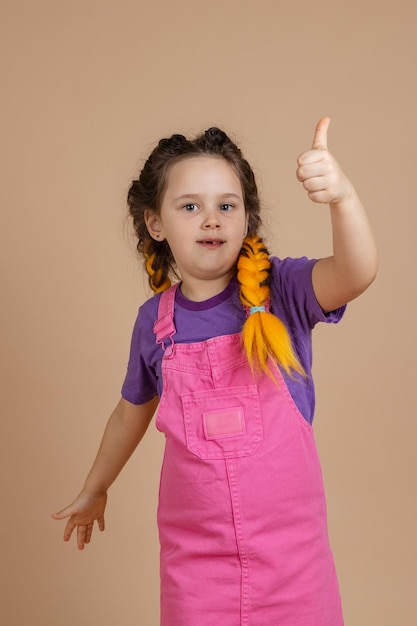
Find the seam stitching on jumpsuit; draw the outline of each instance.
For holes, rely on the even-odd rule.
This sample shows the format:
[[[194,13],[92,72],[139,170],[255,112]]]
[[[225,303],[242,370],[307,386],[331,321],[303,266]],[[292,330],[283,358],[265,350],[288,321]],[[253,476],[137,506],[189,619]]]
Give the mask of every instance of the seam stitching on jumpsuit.
[[[226,467],[229,481],[235,526],[236,537],[237,541],[238,552],[242,569],[241,596],[241,626],[248,626],[249,600],[249,560],[245,545],[238,490],[237,479],[234,462],[230,460],[226,460]]]

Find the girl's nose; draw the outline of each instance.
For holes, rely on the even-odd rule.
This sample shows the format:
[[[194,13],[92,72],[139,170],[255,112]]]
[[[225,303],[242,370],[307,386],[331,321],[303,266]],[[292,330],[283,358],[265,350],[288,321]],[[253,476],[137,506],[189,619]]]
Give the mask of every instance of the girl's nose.
[[[208,211],[205,217],[204,223],[204,227],[205,229],[218,228],[220,227],[220,221],[217,212],[213,211]]]

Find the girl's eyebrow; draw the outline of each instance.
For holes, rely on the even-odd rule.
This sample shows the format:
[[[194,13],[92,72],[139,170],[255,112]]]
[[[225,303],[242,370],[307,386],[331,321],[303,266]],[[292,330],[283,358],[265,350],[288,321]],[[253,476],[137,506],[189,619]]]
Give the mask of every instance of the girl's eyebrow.
[[[182,194],[174,199],[174,201],[182,200],[187,199],[195,199],[200,197],[205,194],[191,193],[185,193],[187,194]],[[218,194],[218,198],[234,198],[240,200],[242,200],[242,196],[234,193],[232,192],[224,192],[226,193],[222,193]]]

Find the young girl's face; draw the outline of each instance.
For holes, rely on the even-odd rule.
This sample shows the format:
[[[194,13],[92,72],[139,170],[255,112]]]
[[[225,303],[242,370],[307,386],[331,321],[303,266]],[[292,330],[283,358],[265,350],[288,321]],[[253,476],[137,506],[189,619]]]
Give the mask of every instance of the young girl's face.
[[[234,272],[236,262],[242,243],[247,231],[247,221],[241,184],[237,174],[232,166],[223,157],[209,156],[191,156],[176,162],[169,171],[159,214],[147,210],[146,220],[150,235],[160,241],[166,239],[170,247],[183,282],[181,288],[184,295],[193,300],[203,300],[218,294],[225,288]]]

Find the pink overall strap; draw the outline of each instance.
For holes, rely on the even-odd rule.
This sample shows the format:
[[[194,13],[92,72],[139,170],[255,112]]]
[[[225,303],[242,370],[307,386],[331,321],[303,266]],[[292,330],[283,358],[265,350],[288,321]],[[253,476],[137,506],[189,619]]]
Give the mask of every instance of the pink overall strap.
[[[171,347],[174,343],[172,338],[176,331],[173,319],[174,315],[174,310],[175,294],[178,287],[178,284],[172,286],[162,293],[158,308],[158,318],[153,327],[153,330],[156,336],[156,342],[161,345],[165,352],[165,347],[164,343],[165,339],[171,339]]]

